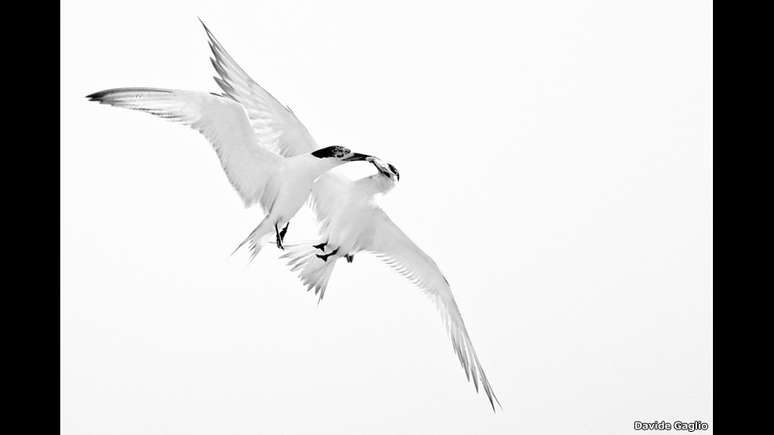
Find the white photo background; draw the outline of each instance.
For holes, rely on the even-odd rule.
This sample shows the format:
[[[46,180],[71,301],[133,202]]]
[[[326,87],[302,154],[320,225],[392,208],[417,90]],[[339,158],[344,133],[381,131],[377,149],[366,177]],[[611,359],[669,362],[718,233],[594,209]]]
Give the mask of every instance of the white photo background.
[[[410,2],[104,2],[79,0],[62,3],[61,124],[61,421],[63,433],[304,434],[627,433],[634,420],[711,420],[712,228],[712,5],[707,1]],[[270,246],[247,266],[247,254],[228,255],[262,217],[257,209],[244,210],[207,141],[196,131],[143,114],[87,102],[85,94],[112,87],[147,86],[216,91],[205,34],[196,16],[203,19],[227,49],[256,81],[295,111],[321,145],[339,144],[383,158],[401,170],[400,184],[381,201],[388,214],[439,265],[450,282],[474,344],[503,409],[493,414],[485,397],[466,381],[434,306],[405,279],[367,253],[337,265],[322,304],[304,290]],[[313,239],[316,226],[306,207],[291,222],[287,241]],[[363,162],[340,170],[353,177],[372,173],[374,168]]]

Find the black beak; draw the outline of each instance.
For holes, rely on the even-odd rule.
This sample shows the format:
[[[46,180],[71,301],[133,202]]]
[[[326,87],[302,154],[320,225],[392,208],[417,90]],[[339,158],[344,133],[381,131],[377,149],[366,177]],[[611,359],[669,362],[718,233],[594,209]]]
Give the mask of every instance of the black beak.
[[[388,164],[389,168],[395,175],[398,182],[400,180],[400,176],[398,171],[396,167],[394,165],[390,164]]]
[[[347,157],[342,160],[348,162],[357,161],[361,161],[369,159],[367,158],[372,158],[372,156],[364,154],[356,153],[354,153],[348,157]]]

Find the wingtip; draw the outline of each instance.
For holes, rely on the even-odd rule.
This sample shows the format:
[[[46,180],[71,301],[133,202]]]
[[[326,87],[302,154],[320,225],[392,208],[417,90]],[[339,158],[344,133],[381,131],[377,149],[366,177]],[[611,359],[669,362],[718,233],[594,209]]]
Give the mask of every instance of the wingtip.
[[[89,94],[84,98],[86,98],[90,101],[101,101],[101,100],[104,96],[106,91],[100,91]]]
[[[502,405],[499,400],[494,393],[491,389],[491,388],[487,391],[487,396],[488,398],[493,411],[494,413],[498,412],[494,404],[496,402],[500,409],[501,410],[503,409]]]
[[[119,98],[134,93],[140,93],[173,94],[174,90],[160,88],[148,87],[122,87],[120,88],[115,88],[107,89],[95,92],[85,97],[91,101],[97,101],[101,103],[110,104],[114,98]]]
[[[197,18],[203,27],[209,39],[213,41],[216,40],[212,32],[211,31],[201,18],[197,16]]]

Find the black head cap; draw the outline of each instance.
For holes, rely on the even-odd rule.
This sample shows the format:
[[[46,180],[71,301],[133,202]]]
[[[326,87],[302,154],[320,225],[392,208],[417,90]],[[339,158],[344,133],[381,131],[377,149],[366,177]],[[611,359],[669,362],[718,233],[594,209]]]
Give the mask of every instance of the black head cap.
[[[348,148],[341,146],[329,146],[324,148],[319,149],[311,153],[314,156],[318,158],[341,158],[352,153]]]

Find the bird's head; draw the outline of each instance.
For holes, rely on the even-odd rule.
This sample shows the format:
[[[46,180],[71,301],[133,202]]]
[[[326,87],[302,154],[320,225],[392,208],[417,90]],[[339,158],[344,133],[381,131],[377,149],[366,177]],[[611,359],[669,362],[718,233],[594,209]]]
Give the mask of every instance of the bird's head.
[[[376,167],[379,172],[381,176],[385,177],[394,183],[398,182],[400,177],[399,173],[396,167],[393,165],[371,156],[366,159],[366,161],[370,162]]]
[[[352,152],[351,150],[345,147],[336,145],[338,146],[330,146],[319,149],[311,153],[315,157],[322,159],[331,159],[343,163],[357,161],[367,160],[374,157],[369,155]]]

